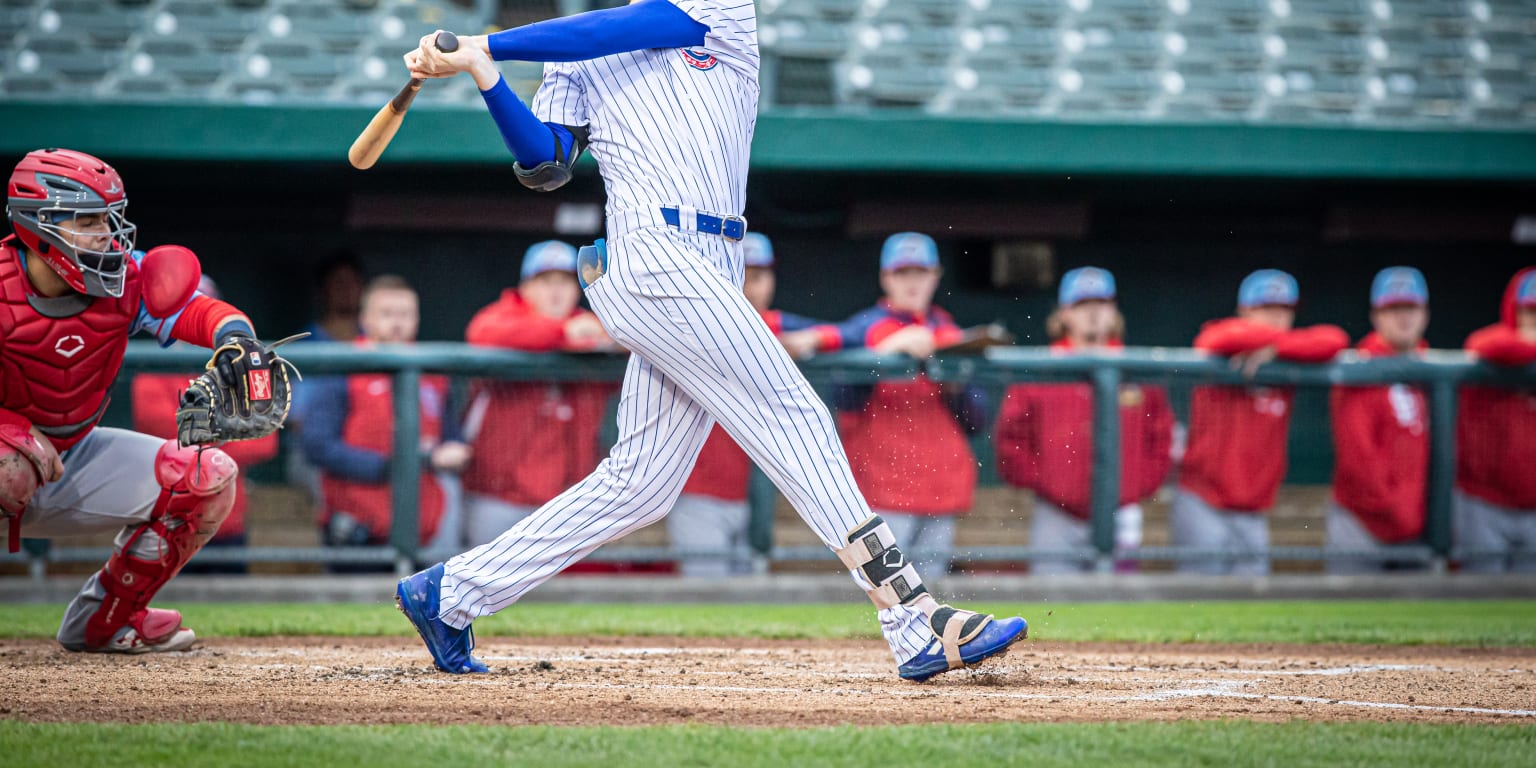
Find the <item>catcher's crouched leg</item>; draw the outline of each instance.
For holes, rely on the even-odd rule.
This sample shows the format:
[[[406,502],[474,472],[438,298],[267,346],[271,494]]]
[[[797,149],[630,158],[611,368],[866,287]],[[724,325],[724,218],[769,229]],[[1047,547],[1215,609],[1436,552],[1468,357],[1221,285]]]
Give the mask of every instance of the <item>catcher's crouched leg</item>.
[[[847,536],[848,545],[835,553],[848,569],[859,574],[867,593],[877,608],[882,610],[905,606],[920,611],[926,618],[935,642],[899,666],[899,673],[905,679],[920,681],[949,670],[976,663],[1002,652],[1027,633],[1027,624],[1018,617],[1003,620],[939,603],[930,594],[913,565],[907,560],[889,526],[877,514],[872,516]]]
[[[98,577],[106,597],[86,622],[84,650],[133,653],[183,649],[195,642],[195,634],[181,626],[179,612],[147,608],[152,598],[216,532],[233,506],[237,465],[227,454],[217,448],[182,448],[170,439],[156,453],[154,469],[161,491],[148,520],[123,546],[117,548]]]

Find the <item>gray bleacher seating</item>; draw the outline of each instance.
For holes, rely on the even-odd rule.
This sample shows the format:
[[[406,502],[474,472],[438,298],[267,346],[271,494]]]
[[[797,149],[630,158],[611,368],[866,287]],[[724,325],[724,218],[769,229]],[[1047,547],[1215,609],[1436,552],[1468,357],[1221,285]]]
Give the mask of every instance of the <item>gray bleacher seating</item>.
[[[1159,27],[1164,19],[1171,14],[1167,0],[1093,0],[1085,10],[1075,14],[1080,25],[1104,24],[1124,29],[1150,29]]]
[[[150,38],[200,42],[211,50],[230,52],[237,50],[260,25],[263,15],[260,11],[229,7],[219,3],[190,0],[178,0],[165,3],[152,10],[144,31],[145,36]]]
[[[846,22],[859,14],[864,4],[863,0],[763,0],[757,4],[760,20],[773,18],[779,15],[784,15],[819,18],[834,22]]]
[[[289,35],[317,40],[331,53],[346,54],[355,52],[372,31],[374,20],[369,13],[348,9],[344,6],[317,3],[310,0],[301,0],[297,2],[285,2],[272,6],[264,29],[269,38]],[[284,35],[275,34],[280,30],[286,30]]]
[[[1105,72],[1131,70],[1145,71],[1157,68],[1169,57],[1167,34],[1162,32],[1100,27],[1091,27],[1082,31],[1083,47],[1081,51],[1068,57],[1071,66],[1082,71],[1096,71]]]
[[[135,51],[150,57],[153,74],[172,77],[180,88],[206,91],[222,77],[238,72],[238,58],[234,55],[206,49],[196,43],[188,44],[173,39],[148,39],[140,41]]]
[[[1267,36],[1257,32],[1243,32],[1215,26],[1191,26],[1178,30],[1184,42],[1184,51],[1175,58],[1180,68],[1190,68],[1239,72],[1254,72],[1265,68],[1272,59],[1266,48]]]
[[[846,102],[876,106],[903,107],[923,106],[945,86],[947,79],[946,69],[911,60],[898,54],[870,56],[839,68],[840,82]]]
[[[850,43],[849,29],[847,25],[829,23],[818,17],[794,14],[775,15],[771,22],[760,22],[760,42],[765,53],[806,58],[829,59],[841,58],[848,52]]]
[[[1164,97],[1164,116],[1177,119],[1200,119],[1239,120],[1248,118],[1266,97],[1267,80],[1272,77],[1248,72],[1233,72],[1210,70],[1193,70],[1169,73],[1177,76],[1178,90]]]
[[[1200,25],[1209,24],[1242,31],[1253,31],[1272,19],[1270,0],[1190,0],[1189,11],[1178,20],[1182,24]]]
[[[1278,4],[1284,11],[1283,15],[1276,13],[1277,20],[1284,24],[1300,27],[1310,27],[1331,32],[1351,34],[1358,33],[1375,19],[1371,0],[1282,0]]]
[[[973,24],[992,23],[1039,28],[1055,28],[1069,9],[1067,0],[968,0],[972,10],[971,20]]]
[[[54,31],[63,31],[87,38],[94,47],[118,49],[124,46],[131,36],[139,32],[145,24],[145,14],[140,10],[120,7],[100,0],[52,0],[38,12],[37,23],[52,26]]]
[[[1284,44],[1284,55],[1278,58],[1280,66],[1338,73],[1359,73],[1372,63],[1377,53],[1385,54],[1385,49],[1379,46],[1373,52],[1370,40],[1358,34],[1340,34],[1308,27],[1285,26],[1276,29],[1275,35]]]

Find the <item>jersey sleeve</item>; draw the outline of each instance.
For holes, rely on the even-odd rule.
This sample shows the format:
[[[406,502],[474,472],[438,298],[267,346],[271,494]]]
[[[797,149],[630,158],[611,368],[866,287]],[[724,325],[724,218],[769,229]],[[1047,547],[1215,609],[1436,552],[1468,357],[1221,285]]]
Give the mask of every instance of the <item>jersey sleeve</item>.
[[[547,63],[544,68],[543,79],[533,99],[532,110],[539,120],[552,124],[571,126],[586,126],[589,121],[585,89],[576,65],[569,63]]]
[[[754,3],[741,0],[668,0],[692,18],[708,27],[703,48],[708,52],[737,64],[746,65],[755,70],[759,61],[757,37],[757,22]]]

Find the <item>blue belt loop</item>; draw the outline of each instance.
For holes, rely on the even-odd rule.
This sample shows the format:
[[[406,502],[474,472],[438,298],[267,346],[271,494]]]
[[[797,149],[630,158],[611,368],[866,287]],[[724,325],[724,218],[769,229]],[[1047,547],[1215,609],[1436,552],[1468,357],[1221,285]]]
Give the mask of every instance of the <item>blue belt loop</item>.
[[[718,235],[732,241],[742,241],[747,230],[746,220],[739,216],[719,217],[701,212],[696,215],[696,231],[707,234]],[[679,227],[681,219],[679,209],[674,207],[661,207],[661,211],[664,222],[670,226]]]

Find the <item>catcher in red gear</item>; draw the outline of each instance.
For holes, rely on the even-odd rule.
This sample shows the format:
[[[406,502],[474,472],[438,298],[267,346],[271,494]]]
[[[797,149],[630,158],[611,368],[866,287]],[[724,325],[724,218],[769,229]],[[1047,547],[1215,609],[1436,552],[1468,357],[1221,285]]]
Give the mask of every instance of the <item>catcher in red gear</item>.
[[[164,245],[145,252],[135,250],[136,231],[125,215],[127,200],[119,173],[98,158],[74,150],[48,149],[28,153],[15,168],[8,182],[6,216],[15,234],[0,241],[0,503],[12,552],[21,538],[115,531],[114,552],[101,570],[90,577],[66,610],[57,637],[69,650],[126,653],[184,650],[197,639],[176,611],[150,608],[150,600],[216,532],[233,504],[236,464],[218,447],[192,447],[126,430],[98,427],[131,334],[148,330],[166,346],[177,340],[215,349],[255,338],[250,320],[234,307],[196,292],[201,269],[196,255],[181,246]]]

